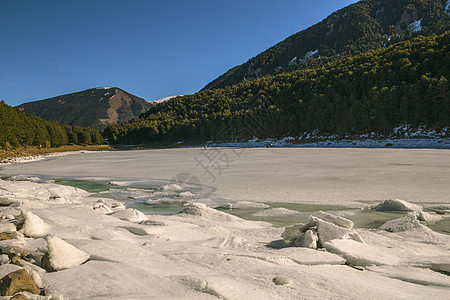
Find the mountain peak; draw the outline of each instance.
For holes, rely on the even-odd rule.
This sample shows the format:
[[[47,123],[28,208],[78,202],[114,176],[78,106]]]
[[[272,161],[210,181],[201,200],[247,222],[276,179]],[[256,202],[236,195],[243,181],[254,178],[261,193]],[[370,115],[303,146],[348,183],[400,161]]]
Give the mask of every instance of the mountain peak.
[[[38,116],[47,120],[56,121],[67,124],[98,129],[102,129],[111,124],[118,124],[131,119],[150,109],[154,104],[150,103],[145,100],[116,87],[99,87],[42,100],[25,103],[18,106],[19,109],[26,113]]]

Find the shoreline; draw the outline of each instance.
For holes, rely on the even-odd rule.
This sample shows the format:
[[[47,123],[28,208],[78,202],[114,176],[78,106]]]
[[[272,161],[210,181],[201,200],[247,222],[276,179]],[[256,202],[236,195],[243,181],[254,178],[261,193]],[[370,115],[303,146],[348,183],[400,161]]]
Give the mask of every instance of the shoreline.
[[[36,147],[19,147],[12,150],[8,150],[0,149],[0,166],[7,164],[19,163],[43,160],[50,157],[66,155],[72,153],[83,151],[114,151],[114,149],[108,145],[88,145],[84,146],[76,145],[72,145],[68,146],[63,146],[56,148],[42,148],[40,149]]]
[[[354,148],[401,149],[450,149],[450,138],[388,138],[376,139],[372,138],[362,139],[342,139],[322,138],[306,140],[299,140],[289,137],[281,139],[264,139],[260,140],[256,138],[248,141],[236,142],[224,142],[220,143],[210,142],[194,144],[181,142],[170,145],[147,145],[143,144],[137,145],[110,145],[116,150],[142,150],[163,149],[186,148],[266,148]]]

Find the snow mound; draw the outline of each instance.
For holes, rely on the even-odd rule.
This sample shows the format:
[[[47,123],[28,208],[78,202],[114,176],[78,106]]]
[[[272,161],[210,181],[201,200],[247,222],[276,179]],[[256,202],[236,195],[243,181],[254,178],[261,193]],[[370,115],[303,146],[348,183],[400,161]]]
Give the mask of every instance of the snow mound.
[[[220,226],[230,227],[234,228],[257,229],[271,227],[270,223],[263,222],[251,221],[245,220],[227,213],[225,213],[207,206],[203,203],[185,203],[183,210],[176,216],[183,217],[193,217],[196,219],[195,222],[199,222],[203,224],[211,224],[211,222],[216,224],[220,224]]]
[[[44,236],[48,233],[51,226],[47,224],[39,217],[31,212],[27,211],[23,211],[19,219],[25,220],[24,221],[23,225],[20,231],[21,232],[27,236],[35,238],[43,237]]]
[[[421,211],[417,213],[417,216],[418,220],[423,222],[427,225],[431,225],[443,219],[443,217],[439,215]]]
[[[93,210],[98,211],[96,212],[101,212],[105,214],[109,214],[114,212],[110,207],[103,203],[95,203],[93,206]]]
[[[162,190],[167,191],[178,191],[182,190],[182,187],[180,185],[176,184],[166,184],[168,185],[161,186]]]
[[[385,230],[389,232],[397,232],[408,231],[412,230],[423,229],[424,227],[419,221],[416,214],[413,213],[409,213],[403,217],[396,219],[388,221],[379,227],[378,229],[383,230]]]
[[[106,198],[98,198],[97,201],[93,202],[92,205],[94,210],[100,211],[107,214],[122,210],[126,208],[124,204],[115,200]]]
[[[281,236],[286,244],[287,246],[303,247],[315,249],[322,247],[328,242],[337,239],[352,239],[357,242],[364,243],[363,239],[361,237],[353,228],[353,222],[347,219],[329,214],[321,211],[318,215],[322,215],[322,217],[333,222],[330,222],[314,216],[310,216],[308,224],[295,224],[289,227],[285,228]]]
[[[129,221],[134,223],[138,223],[149,219],[141,212],[135,209],[131,208],[128,208],[123,210],[115,212],[109,215],[118,218],[122,220]]]
[[[299,216],[303,215],[303,214],[297,211],[291,210],[284,208],[273,208],[265,210],[259,212],[253,213],[252,216],[265,217],[273,217],[292,216]]]
[[[184,198],[191,198],[195,197],[195,193],[194,195],[193,193],[189,191],[185,191],[185,192],[178,193],[180,194],[177,196]]]
[[[354,224],[351,220],[344,218],[340,216],[336,216],[322,211],[317,212],[313,215],[325,221],[330,222],[338,226],[343,227],[348,229],[352,229],[354,225]]]
[[[263,209],[268,208],[271,206],[261,203],[246,201],[239,201],[241,202],[233,203],[227,203],[229,204],[225,205],[225,208],[234,209],[232,208],[239,209]]]
[[[375,207],[374,206],[374,210],[383,212],[402,211],[421,211],[422,207],[418,205],[410,203],[406,201],[398,199],[389,199],[384,201]]]
[[[214,209],[212,208],[207,207],[205,204],[201,203],[189,203],[185,204],[183,209],[180,214],[202,217],[206,219],[228,221],[234,219],[240,219],[238,218],[233,216]]]
[[[55,236],[48,235],[46,239],[48,244],[48,248],[49,260],[52,267],[57,271],[76,267],[80,265],[88,260],[90,256],[89,254],[83,251],[76,248],[72,245]]]
[[[415,230],[432,231],[421,223],[428,224],[432,224],[442,219],[442,217],[428,213],[424,212],[419,212],[413,211],[415,212],[410,212],[404,216],[400,218],[388,221],[379,227],[378,229],[383,230],[390,232],[399,232]]]
[[[109,184],[115,186],[128,186],[130,183],[126,181],[110,181]]]

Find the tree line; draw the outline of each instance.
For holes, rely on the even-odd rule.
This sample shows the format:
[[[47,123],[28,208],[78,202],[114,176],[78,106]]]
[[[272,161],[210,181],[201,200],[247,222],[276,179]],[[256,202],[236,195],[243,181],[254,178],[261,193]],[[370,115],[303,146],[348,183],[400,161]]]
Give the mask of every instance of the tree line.
[[[0,104],[0,148],[14,148],[20,146],[55,147],[71,144],[85,144],[90,145],[103,143],[103,139],[101,133],[95,129],[67,125],[56,122],[44,120],[38,117],[26,114],[21,112],[16,108],[10,106],[1,101]]]
[[[420,37],[393,45],[385,49],[372,50],[359,55],[329,62],[319,67],[264,77],[219,89],[201,91],[195,94],[175,98],[151,108],[148,112],[119,125],[110,125],[102,133],[111,143],[128,144],[167,144],[181,141],[192,142],[245,140],[254,137],[262,138],[290,136],[300,136],[306,131],[319,130],[322,134],[353,135],[374,132],[381,135],[389,135],[396,126],[407,123],[413,126],[424,126],[440,129],[450,126],[450,105],[448,97],[448,81],[450,56],[449,52],[450,32],[438,36]]]

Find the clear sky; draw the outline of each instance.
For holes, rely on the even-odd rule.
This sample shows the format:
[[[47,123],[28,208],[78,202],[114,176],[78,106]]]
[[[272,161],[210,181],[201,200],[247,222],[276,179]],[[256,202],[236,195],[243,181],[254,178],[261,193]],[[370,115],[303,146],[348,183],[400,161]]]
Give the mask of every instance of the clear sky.
[[[126,0],[0,0],[0,99],[13,106],[30,101],[42,99],[95,87],[116,86],[150,101],[177,94],[192,94],[229,69],[244,62],[289,36],[322,20],[334,11],[357,1],[351,0]]]

